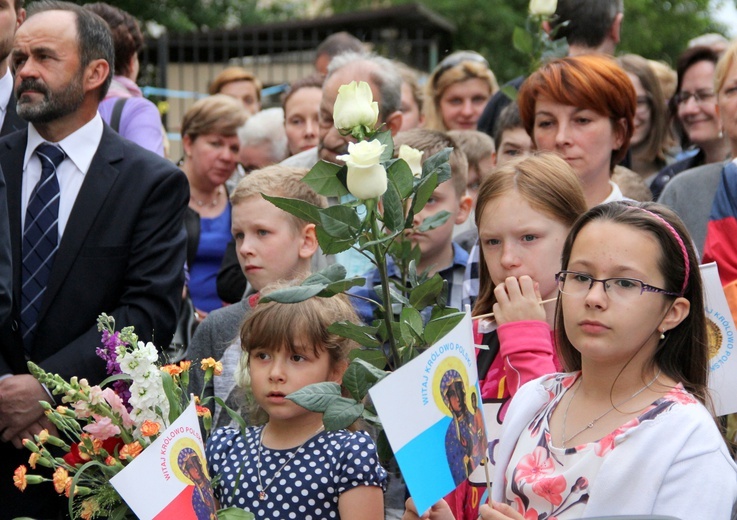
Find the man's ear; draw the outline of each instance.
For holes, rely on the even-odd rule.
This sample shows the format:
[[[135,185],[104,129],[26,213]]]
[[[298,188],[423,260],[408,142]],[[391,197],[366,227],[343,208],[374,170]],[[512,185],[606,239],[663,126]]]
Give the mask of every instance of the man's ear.
[[[111,72],[109,64],[105,59],[94,59],[86,67],[84,71],[83,84],[84,91],[85,93],[97,90],[100,86],[104,84],[108,76]]]
[[[400,130],[402,125],[403,119],[403,115],[401,111],[395,111],[388,116],[384,121],[386,128],[390,131],[392,136],[395,136]]]
[[[16,12],[16,30],[26,19],[27,13],[25,9],[23,8],[22,8]]]
[[[309,223],[304,226],[301,231],[300,246],[298,254],[301,259],[310,259],[317,251],[319,244],[316,235],[316,228],[315,224]]]
[[[613,41],[615,45],[619,44],[621,39],[621,27],[623,19],[624,14],[620,12],[616,15],[614,20],[609,30],[608,34],[609,38]]]

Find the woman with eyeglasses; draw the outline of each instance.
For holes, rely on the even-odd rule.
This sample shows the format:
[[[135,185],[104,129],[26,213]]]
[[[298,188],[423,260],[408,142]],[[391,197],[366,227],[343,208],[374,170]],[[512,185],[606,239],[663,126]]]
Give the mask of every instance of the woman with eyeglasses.
[[[661,170],[651,184],[654,199],[658,199],[665,186],[671,179],[685,170],[706,164],[721,162],[728,157],[730,150],[728,141],[724,136],[721,123],[716,106],[716,93],[714,83],[714,74],[719,55],[709,47],[694,47],[685,51],[679,58],[677,66],[678,82],[676,92],[670,103],[671,115],[681,139],[681,144],[684,151],[692,146],[693,154]]]
[[[707,328],[698,260],[682,222],[674,213],[661,205],[615,202],[596,206],[577,220],[563,245],[562,271],[556,276],[559,292],[556,314],[557,347],[566,372],[544,376],[521,387],[511,401],[496,454],[492,490],[493,505],[483,505],[480,510],[482,520],[521,520],[544,517],[564,520],[614,515],[658,515],[687,519],[728,519],[737,496],[737,468],[709,409]]]
[[[601,203],[626,198],[621,189],[612,179],[615,167],[625,157],[634,128],[633,122],[636,106],[636,93],[628,75],[611,59],[597,54],[557,59],[544,65],[530,76],[522,85],[517,98],[523,125],[538,150],[555,152],[565,159],[576,173],[581,183],[588,207]],[[639,177],[629,172],[640,183]]]
[[[428,79],[425,88],[425,100],[423,104],[424,128],[441,131],[454,130],[476,130],[478,121],[489,99],[498,89],[497,81],[485,58],[474,51],[458,51],[448,56],[437,66]]]
[[[632,81],[637,97],[637,108],[635,112],[633,136],[630,142],[631,160],[631,169],[640,175],[643,180],[649,185],[658,172],[668,164],[674,161],[670,153],[675,143],[671,133],[667,113],[667,104],[662,91],[661,86],[648,60],[635,54],[630,54],[617,57],[617,62],[625,71]]]

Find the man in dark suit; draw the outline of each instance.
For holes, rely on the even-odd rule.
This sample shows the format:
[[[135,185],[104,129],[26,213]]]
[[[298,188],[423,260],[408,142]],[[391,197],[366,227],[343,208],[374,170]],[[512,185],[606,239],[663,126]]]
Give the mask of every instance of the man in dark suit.
[[[189,196],[186,178],[173,164],[121,138],[102,121],[96,109],[110,84],[113,62],[113,45],[109,30],[102,19],[74,4],[42,0],[31,5],[28,19],[17,31],[11,56],[18,114],[31,124],[25,129],[0,139],[0,165],[6,177],[13,262],[13,308],[11,317],[0,329],[0,474],[0,519],[21,516],[52,518],[59,512],[41,486],[29,486],[23,494],[9,486],[14,467],[27,461],[29,452],[18,450],[21,440],[49,426],[37,401],[50,399],[46,390],[27,372],[26,361],[32,360],[46,370],[68,378],[75,375],[97,384],[105,377],[105,363],[94,354],[101,341],[95,322],[101,311],[114,316],[119,327],[133,325],[141,340],[167,346],[173,336],[181,296],[185,255],[183,217]]]

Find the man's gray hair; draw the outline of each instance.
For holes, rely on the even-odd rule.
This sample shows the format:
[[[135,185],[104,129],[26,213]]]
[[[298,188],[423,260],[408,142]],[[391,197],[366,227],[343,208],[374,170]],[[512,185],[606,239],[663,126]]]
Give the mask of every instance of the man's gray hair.
[[[249,118],[244,125],[239,128],[237,133],[240,142],[242,146],[255,146],[268,142],[271,146],[271,151],[270,155],[274,162],[279,162],[288,156],[288,146],[284,123],[284,112],[282,108],[270,108],[258,112]]]
[[[401,110],[401,92],[402,78],[393,61],[375,54],[347,52],[334,57],[329,64],[326,80],[338,70],[347,65],[362,62],[366,63],[371,68],[370,77],[380,93],[379,108],[380,117],[383,122],[391,113]]]

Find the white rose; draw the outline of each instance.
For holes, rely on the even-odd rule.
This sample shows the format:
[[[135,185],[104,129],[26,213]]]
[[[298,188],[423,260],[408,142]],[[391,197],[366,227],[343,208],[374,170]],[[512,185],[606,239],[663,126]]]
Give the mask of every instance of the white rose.
[[[381,155],[386,147],[377,140],[356,142],[348,145],[348,154],[339,156],[336,158],[345,162],[347,166],[347,188],[356,198],[364,200],[380,197],[387,190],[387,173],[380,161]]]
[[[412,173],[416,177],[420,177],[422,173],[422,164],[421,159],[424,152],[403,144],[399,149],[398,158],[403,159],[408,165]]]
[[[378,103],[373,101],[373,97],[371,89],[367,82],[361,82],[357,83],[354,81],[348,84],[340,86],[334,106],[333,114],[335,127],[344,131],[349,131],[355,127],[359,126],[363,126],[369,129],[373,129],[378,121],[379,110]]]
[[[530,13],[534,15],[551,16],[555,13],[557,6],[557,0],[531,0],[529,5],[529,9]]]

